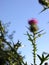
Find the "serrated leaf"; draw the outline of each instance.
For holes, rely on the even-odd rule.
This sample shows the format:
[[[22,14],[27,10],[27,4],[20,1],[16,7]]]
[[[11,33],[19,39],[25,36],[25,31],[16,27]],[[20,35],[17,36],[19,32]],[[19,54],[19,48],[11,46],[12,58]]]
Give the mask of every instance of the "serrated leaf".
[[[47,9],[48,8],[44,8],[40,13],[41,13]]]
[[[49,57],[49,53],[48,55],[44,58],[48,58]]]
[[[42,32],[43,31],[45,30],[40,30],[40,31],[35,34],[37,34]]]
[[[44,59],[44,54],[42,54],[42,58]]]
[[[40,56],[40,55],[37,54],[38,57],[41,61],[42,59]]]
[[[49,7],[45,8],[39,13],[41,13],[45,11],[45,10],[49,8]]]

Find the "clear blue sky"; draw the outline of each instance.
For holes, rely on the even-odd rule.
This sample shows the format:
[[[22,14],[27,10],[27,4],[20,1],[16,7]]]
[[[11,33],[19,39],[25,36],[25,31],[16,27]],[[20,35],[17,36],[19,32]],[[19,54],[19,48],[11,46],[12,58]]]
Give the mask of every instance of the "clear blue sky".
[[[23,48],[20,48],[19,51],[21,51],[22,56],[23,55],[25,55],[25,61],[29,62],[28,63],[28,65],[31,65],[29,64],[33,62],[32,58],[33,60],[32,53],[32,48],[31,44],[28,40],[27,36],[23,35],[27,32],[25,31],[28,31],[26,27],[27,25],[28,27],[28,20],[32,18],[36,18],[38,21],[38,25],[40,29],[45,29],[43,30],[47,33],[40,38],[36,40],[38,41],[36,42],[37,44],[37,50],[38,48],[37,53],[41,55],[43,51],[48,52],[49,54],[49,24],[46,22],[49,22],[49,10],[47,10],[40,14],[39,13],[43,8],[38,2],[38,0],[0,0],[0,20],[4,23],[11,22],[11,24],[9,28],[9,32],[12,32],[14,29],[16,32],[14,35],[14,39],[13,37],[14,42],[17,42],[18,38],[22,43],[23,45],[27,45]],[[38,65],[39,65],[39,61],[40,62],[37,57],[37,61]]]

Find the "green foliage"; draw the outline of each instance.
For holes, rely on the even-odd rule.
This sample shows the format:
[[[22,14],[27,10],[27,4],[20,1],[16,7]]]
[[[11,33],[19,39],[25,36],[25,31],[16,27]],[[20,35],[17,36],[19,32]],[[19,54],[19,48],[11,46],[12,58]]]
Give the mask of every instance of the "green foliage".
[[[19,41],[16,43],[9,41],[11,42],[7,41],[7,40],[4,34],[5,34],[6,31],[5,30],[2,24],[1,25],[1,20],[0,23],[0,65],[8,65],[6,64],[11,65],[27,65],[27,63],[24,63],[23,59],[25,58],[23,57],[22,56],[19,52],[18,54],[18,50],[21,45],[20,41]],[[12,46],[12,44],[13,44],[13,45]]]
[[[39,0],[39,3],[44,7],[42,11],[39,13],[41,13],[47,9],[49,9],[49,1],[47,0]]]
[[[42,65],[45,61],[49,59],[49,54],[48,54],[45,56],[42,52],[42,58],[41,56],[37,54],[38,57],[41,62],[40,65]]]
[[[33,48],[32,52],[33,50],[33,58],[34,64],[32,65],[36,65],[36,55],[42,60],[40,56],[36,54],[38,53],[36,53],[37,51],[37,47],[36,40],[39,36],[40,37],[45,34],[45,32],[43,33],[42,34],[43,30],[39,30],[41,31],[36,31],[36,33],[30,34],[27,32],[27,34],[24,34],[28,36],[28,40],[32,43]],[[44,57],[43,54],[42,57]]]

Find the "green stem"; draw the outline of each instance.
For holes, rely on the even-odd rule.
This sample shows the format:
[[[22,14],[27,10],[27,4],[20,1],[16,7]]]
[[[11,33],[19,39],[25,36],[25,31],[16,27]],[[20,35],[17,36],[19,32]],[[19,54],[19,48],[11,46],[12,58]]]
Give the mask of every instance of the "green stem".
[[[33,59],[34,57],[33,61],[34,59],[34,65],[36,65],[36,42],[35,35],[34,33],[32,45],[33,45]]]

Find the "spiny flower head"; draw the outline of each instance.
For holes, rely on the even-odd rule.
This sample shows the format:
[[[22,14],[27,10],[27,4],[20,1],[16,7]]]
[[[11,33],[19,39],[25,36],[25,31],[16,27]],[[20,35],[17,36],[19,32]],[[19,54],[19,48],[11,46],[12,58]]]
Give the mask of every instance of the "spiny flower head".
[[[28,22],[29,25],[36,24],[37,24],[37,20],[35,19],[30,19]]]
[[[38,31],[37,23],[39,22],[35,19],[30,19],[28,22],[28,23],[30,26],[29,25],[29,30],[34,33],[37,31]]]

